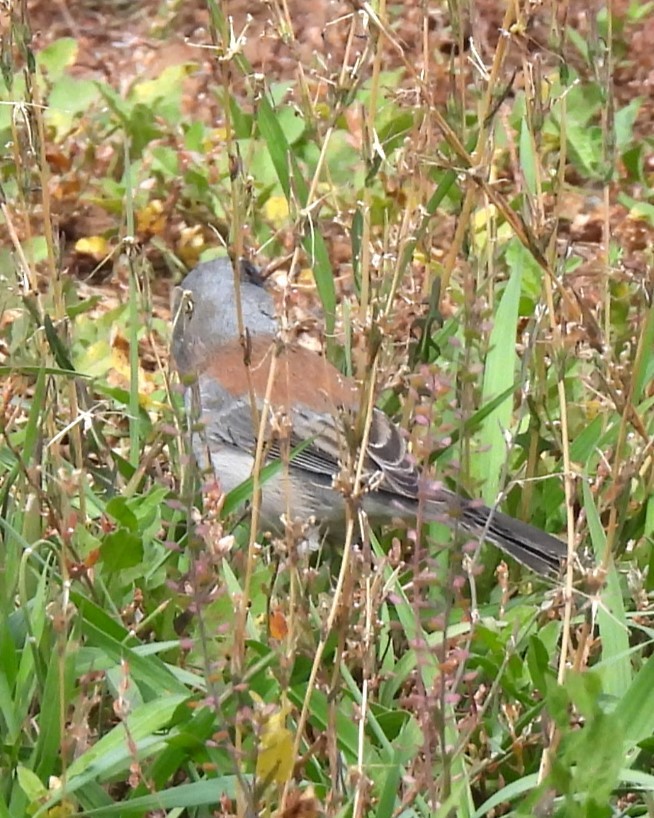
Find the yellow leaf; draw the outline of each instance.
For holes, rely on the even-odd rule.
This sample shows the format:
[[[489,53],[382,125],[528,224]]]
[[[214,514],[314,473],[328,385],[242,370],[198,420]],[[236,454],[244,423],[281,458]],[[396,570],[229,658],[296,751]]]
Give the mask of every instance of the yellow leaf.
[[[288,202],[284,196],[271,196],[265,203],[263,207],[265,218],[271,222],[275,226],[281,226],[288,217],[289,213]]]
[[[130,95],[134,101],[148,105],[160,99],[169,99],[176,93],[180,92],[184,78],[189,75],[193,68],[192,64],[182,64],[167,67],[154,79],[140,82],[131,89]]]
[[[301,269],[297,277],[297,283],[303,286],[312,287],[316,286],[313,270],[306,267]]]
[[[257,702],[260,719],[262,723],[257,756],[256,773],[258,779],[267,784],[274,782],[278,784],[285,784],[290,778],[294,770],[293,745],[293,734],[285,725],[286,719],[291,709],[291,705],[287,701],[279,708],[269,715],[263,711],[263,702],[256,694],[251,693],[253,699]]]
[[[71,800],[64,799],[61,803],[54,807],[53,807],[46,811],[47,818],[68,818],[78,813],[77,809]]]
[[[602,410],[602,403],[597,400],[590,400],[586,402],[586,415],[589,420],[593,420]]]
[[[166,222],[166,215],[164,212],[164,205],[162,201],[156,199],[149,202],[147,205],[137,212],[137,232],[142,233],[150,233],[154,235],[159,235],[163,232]]]
[[[98,260],[106,257],[110,252],[109,242],[103,236],[90,236],[78,240],[75,244],[75,250],[79,253],[89,255]]]
[[[266,743],[262,740],[257,757],[256,774],[258,779],[267,783],[273,781],[279,784],[285,784],[291,777],[294,766],[292,754],[293,746],[293,734],[286,728],[277,725],[270,728],[266,735]]]
[[[477,232],[486,229],[491,219],[497,218],[497,209],[495,205],[492,204],[484,206],[478,209],[472,216],[472,220],[473,229]]]
[[[194,266],[198,263],[201,252],[205,249],[206,245],[203,229],[201,225],[197,225],[192,227],[186,227],[182,228],[176,249],[179,256],[189,268]]]

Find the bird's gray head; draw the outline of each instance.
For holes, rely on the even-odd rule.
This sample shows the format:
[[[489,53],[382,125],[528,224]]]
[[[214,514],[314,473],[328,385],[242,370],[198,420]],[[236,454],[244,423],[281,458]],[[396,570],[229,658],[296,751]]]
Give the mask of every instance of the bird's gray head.
[[[212,350],[239,337],[239,331],[233,268],[229,259],[222,258],[197,265],[182,282],[175,295],[173,310],[174,325],[171,349],[180,375],[191,375],[200,370]],[[275,333],[277,326],[274,301],[269,292],[264,288],[262,280],[254,268],[244,263],[240,272],[240,297],[245,328],[253,335]]]

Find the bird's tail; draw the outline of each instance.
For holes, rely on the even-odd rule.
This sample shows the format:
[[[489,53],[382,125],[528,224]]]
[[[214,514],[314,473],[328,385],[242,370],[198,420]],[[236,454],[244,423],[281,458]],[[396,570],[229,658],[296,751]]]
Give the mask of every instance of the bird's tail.
[[[527,523],[509,516],[495,509],[491,509],[480,502],[461,498],[449,490],[439,487],[423,494],[419,506],[423,520],[444,522],[453,528],[459,527],[463,531],[473,536],[488,541],[522,564],[541,575],[548,576],[559,573],[567,554],[567,545],[559,539]]]

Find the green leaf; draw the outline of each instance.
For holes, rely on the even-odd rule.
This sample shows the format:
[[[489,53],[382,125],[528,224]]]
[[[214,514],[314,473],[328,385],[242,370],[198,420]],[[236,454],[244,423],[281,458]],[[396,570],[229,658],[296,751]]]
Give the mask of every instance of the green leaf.
[[[280,184],[289,204],[295,199],[303,209],[307,205],[309,190],[303,174],[300,170],[282,128],[279,123],[277,114],[267,97],[263,96],[259,102],[257,113],[257,123],[273,163]],[[306,224],[302,243],[311,265],[324,312],[327,335],[332,336],[335,322],[336,294],[329,255],[323,236],[318,226],[313,222],[310,214],[306,214]]]
[[[58,656],[55,661],[51,661],[48,666],[42,700],[48,706],[42,706],[38,719],[39,727],[39,732],[35,755],[36,759],[35,768],[38,774],[46,780],[57,766],[61,752],[62,732],[66,726],[61,721],[60,714],[65,713],[67,705],[70,701],[74,687],[75,656],[71,651],[68,655]]]
[[[336,297],[332,267],[328,251],[322,233],[317,232],[313,223],[309,222],[309,230],[305,234],[302,244],[309,258],[324,312],[326,332],[329,340],[334,329],[336,304]]]
[[[634,126],[639,112],[642,105],[642,100],[637,98],[633,100],[626,106],[618,110],[615,115],[615,131],[616,147],[621,154],[633,143],[634,137]]]
[[[602,136],[600,128],[577,123],[569,122],[567,128],[566,133],[571,153],[579,170],[587,176],[592,178],[597,176],[602,159]]]
[[[306,128],[304,121],[298,110],[290,106],[286,106],[277,112],[277,121],[281,130],[283,131],[287,144],[291,146],[298,142],[304,133]]]
[[[131,815],[142,815],[147,812],[153,812],[163,810],[175,810],[190,811],[203,806],[214,807],[223,795],[230,800],[236,798],[237,790],[237,777],[233,775],[214,778],[207,778],[188,784],[183,784],[129,800],[122,800],[109,806],[86,810],[83,815],[98,818],[115,815],[127,817]]]
[[[635,404],[638,404],[644,396],[645,387],[650,383],[654,369],[654,359],[650,354],[640,355],[639,367],[632,372],[631,376],[633,384],[632,399]],[[644,350],[650,350],[654,349],[654,310],[651,306],[646,314],[645,321],[641,323],[641,337],[639,342]]]
[[[19,765],[16,770],[17,777],[19,785],[29,800],[30,804],[34,804],[48,795],[47,790],[37,775],[31,770],[23,765]]]
[[[180,172],[179,165],[179,159],[177,151],[169,147],[160,145],[153,147],[151,151],[152,161],[152,169],[161,173],[165,178],[178,177]]]
[[[545,693],[550,683],[555,681],[550,664],[550,655],[541,640],[536,635],[532,635],[529,641],[529,646],[527,654],[527,661],[533,685],[538,690]]]
[[[44,316],[44,328],[47,341],[58,365],[63,370],[74,371],[75,367],[71,361],[67,350],[58,335],[50,316],[46,313]]]
[[[11,374],[22,374],[27,376],[34,377],[41,373],[52,376],[63,376],[81,378],[87,378],[87,376],[79,373],[74,370],[69,370],[52,367],[45,367],[34,365],[22,365],[18,364],[12,367],[6,366],[0,366],[0,377],[4,377]]]
[[[637,219],[638,218],[646,220],[650,225],[654,225],[654,205],[648,202],[636,200],[624,193],[618,194],[618,201],[629,209],[631,218]]]
[[[230,107],[232,125],[235,139],[240,140],[251,139],[253,130],[254,120],[253,115],[245,113],[234,96],[230,95],[229,101]]]
[[[136,640],[118,623],[114,622],[104,611],[77,595],[73,595],[82,615],[82,631],[86,637],[88,645],[99,649],[118,666],[124,661],[134,679],[142,688],[144,698],[155,695],[174,694],[188,695],[187,688],[159,658],[151,656],[145,657],[136,652],[135,647]]]
[[[47,124],[54,128],[58,138],[62,138],[70,131],[75,121],[81,114],[88,113],[90,108],[100,97],[97,84],[90,80],[85,80],[65,75],[55,83],[49,96],[49,103],[45,116]]]
[[[634,23],[643,19],[654,10],[654,2],[643,2],[643,0],[633,0],[629,5],[627,12],[627,16],[630,22]]]
[[[184,127],[184,145],[187,150],[199,153],[204,147],[207,136],[206,129],[203,123],[197,121],[193,121]]]
[[[538,786],[538,774],[534,773],[518,779],[503,787],[484,802],[474,813],[473,818],[485,818],[489,815],[495,813],[496,808],[506,802],[515,801],[518,797],[530,792]]]
[[[122,528],[105,536],[100,549],[101,558],[108,571],[119,571],[139,565],[143,559],[143,545],[141,537],[124,528]]]
[[[387,156],[398,147],[401,145],[406,137],[411,131],[415,123],[415,118],[414,114],[408,111],[394,113],[390,120],[378,128],[377,134],[383,149]]]
[[[55,41],[41,50],[38,55],[37,60],[38,65],[47,72],[51,80],[63,74],[64,70],[73,65],[76,61],[79,49],[77,41],[73,38],[60,38]]]
[[[335,734],[340,751],[344,753],[347,764],[353,763],[357,757],[358,737],[358,727],[354,720],[351,712],[346,712],[346,707],[340,707],[336,714]],[[311,698],[309,709],[309,720],[319,731],[326,731],[330,724],[330,705],[326,696],[322,691],[314,689]],[[305,685],[301,685],[289,689],[289,698],[298,708],[302,707],[306,691]]]
[[[395,812],[397,806],[399,789],[402,772],[402,768],[399,762],[399,758],[394,758],[392,762],[384,768],[384,785],[377,804],[376,818],[392,818]]]
[[[183,80],[189,75],[190,65],[185,63],[168,66],[153,79],[137,82],[130,91],[130,100],[151,107],[157,100],[175,98],[181,93]]]
[[[283,131],[278,122],[276,113],[266,96],[263,96],[259,102],[257,113],[257,124],[260,132],[265,142],[278,178],[284,194],[289,201],[291,196],[291,185],[290,166],[291,162],[289,146]],[[305,183],[301,178],[297,183],[299,198],[301,205],[305,203],[308,191]]]
[[[138,529],[138,523],[136,515],[131,511],[125,498],[121,497],[113,497],[106,503],[105,512],[117,522],[126,528],[131,532],[136,532]]]
[[[170,721],[175,711],[187,698],[186,696],[161,696],[153,701],[139,706],[109,732],[98,740],[93,746],[72,762],[67,771],[66,795],[70,796],[93,783],[104,783],[113,777],[126,772],[134,761],[163,750],[166,745],[166,736],[158,734]],[[53,797],[37,812],[37,816],[42,814],[61,800],[62,791],[56,791]],[[85,814],[103,814],[104,806],[100,811],[90,810]],[[123,803],[121,804],[122,814],[126,811]]]
[[[71,320],[87,312],[93,311],[102,300],[101,296],[95,295],[66,306],[66,314]]]
[[[517,358],[515,348],[519,305],[524,258],[529,252],[515,239],[507,251],[507,260],[511,273],[497,310],[489,344],[490,348],[485,361],[482,404],[494,399],[511,387],[514,381]],[[474,465],[475,476],[484,481],[483,496],[488,505],[495,503],[501,486],[501,480],[507,459],[505,433],[512,425],[512,405],[508,401],[503,403],[487,416],[481,427],[479,437],[481,446],[486,450],[483,458],[477,458]]]
[[[618,575],[615,565],[611,560],[597,615],[602,648],[602,661],[598,670],[601,674],[604,692],[621,701],[630,684],[632,677],[629,641],[629,630]],[[584,505],[593,547],[598,561],[603,560],[606,546],[606,536],[591,493],[588,481],[584,479],[583,484]]]
[[[597,445],[604,429],[606,419],[603,414],[598,414],[594,419],[583,428],[570,447],[570,455],[571,461],[576,463],[587,464],[591,456],[595,454]]]
[[[624,692],[615,708],[615,714],[620,720],[624,728],[626,749],[629,754],[627,760],[632,764],[635,758],[634,750],[638,743],[654,734],[654,707],[652,707],[652,692],[654,688],[654,655],[650,657],[636,675],[628,689]]]

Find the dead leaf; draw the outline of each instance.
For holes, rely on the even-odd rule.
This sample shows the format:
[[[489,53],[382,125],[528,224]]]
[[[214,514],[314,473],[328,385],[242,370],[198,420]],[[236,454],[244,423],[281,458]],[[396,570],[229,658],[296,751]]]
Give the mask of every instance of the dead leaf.
[[[285,725],[286,719],[291,709],[291,705],[286,700],[269,715],[269,708],[257,694],[251,691],[250,695],[257,705],[256,710],[262,726],[259,739],[256,768],[257,778],[263,783],[271,783],[284,784],[290,779],[294,768],[293,747],[293,734]]]
[[[80,238],[75,244],[75,252],[93,257],[95,260],[100,261],[105,258],[110,254],[111,250],[109,243],[103,236],[88,236],[90,237]]]
[[[282,640],[288,633],[288,626],[284,615],[281,610],[277,609],[271,613],[269,621],[269,629],[270,635],[273,639]]]

